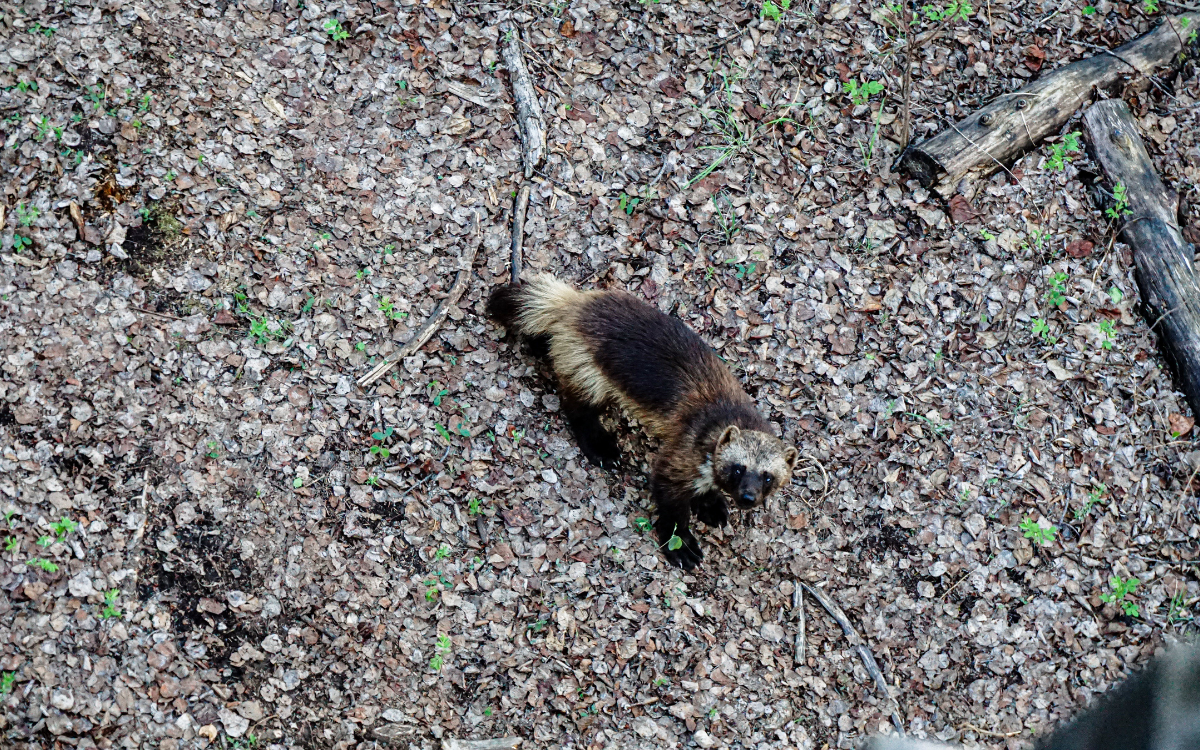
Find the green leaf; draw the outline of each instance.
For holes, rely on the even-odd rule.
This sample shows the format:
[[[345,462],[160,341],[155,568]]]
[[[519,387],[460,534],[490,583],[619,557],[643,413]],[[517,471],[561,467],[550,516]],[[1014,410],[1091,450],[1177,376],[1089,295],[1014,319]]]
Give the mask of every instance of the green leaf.
[[[673,534],[668,541],[667,545],[668,549],[673,551],[681,548],[683,544],[682,540],[677,534]]]
[[[293,478],[292,486],[295,488],[301,488],[303,485],[303,480],[299,477]]]

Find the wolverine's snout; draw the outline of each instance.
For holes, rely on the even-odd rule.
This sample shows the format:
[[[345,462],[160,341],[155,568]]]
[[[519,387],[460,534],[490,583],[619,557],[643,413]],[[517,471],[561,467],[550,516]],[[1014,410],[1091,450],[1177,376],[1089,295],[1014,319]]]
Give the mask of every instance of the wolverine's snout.
[[[740,483],[736,494],[735,499],[739,507],[746,509],[752,508],[757,505],[762,501],[764,488],[761,476],[749,474],[744,477]]]

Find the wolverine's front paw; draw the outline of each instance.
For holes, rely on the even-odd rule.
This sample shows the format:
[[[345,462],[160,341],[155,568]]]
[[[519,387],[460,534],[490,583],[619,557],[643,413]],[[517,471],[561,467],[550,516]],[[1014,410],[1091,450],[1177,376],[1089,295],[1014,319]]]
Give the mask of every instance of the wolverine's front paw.
[[[688,528],[676,528],[669,531],[659,528],[659,536],[662,549],[667,559],[671,564],[687,570],[694,569],[704,558],[698,541]]]
[[[693,514],[695,518],[710,527],[720,527],[726,525],[729,521],[729,511],[727,503],[719,493],[712,493],[696,500],[693,506]]]

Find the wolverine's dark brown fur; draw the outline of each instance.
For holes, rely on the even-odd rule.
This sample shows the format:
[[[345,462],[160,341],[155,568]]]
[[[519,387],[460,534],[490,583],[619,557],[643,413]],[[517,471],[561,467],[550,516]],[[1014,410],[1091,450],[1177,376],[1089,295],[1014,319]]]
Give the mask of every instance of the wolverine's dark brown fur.
[[[669,559],[689,569],[703,558],[690,526],[692,516],[711,526],[727,523],[728,509],[723,492],[732,495],[741,507],[752,507],[790,480],[797,453],[777,439],[731,372],[704,341],[682,322],[623,292],[580,292],[551,277],[541,275],[531,282],[498,288],[489,301],[488,314],[512,332],[527,337],[547,355],[560,383],[562,411],[586,458],[601,466],[612,466],[620,456],[615,439],[600,425],[600,412],[608,403],[618,403],[664,442],[651,478],[651,493],[658,509],[657,532]],[[678,537],[680,545],[671,545],[672,537]]]

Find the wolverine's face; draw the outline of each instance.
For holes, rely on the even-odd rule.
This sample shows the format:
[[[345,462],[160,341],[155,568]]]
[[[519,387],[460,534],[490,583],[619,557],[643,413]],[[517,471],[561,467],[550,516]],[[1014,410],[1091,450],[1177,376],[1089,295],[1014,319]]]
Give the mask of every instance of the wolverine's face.
[[[755,430],[742,430],[735,426],[729,426],[718,440],[713,455],[713,481],[742,508],[747,509],[764,502],[771,493],[789,482],[798,456],[797,450],[767,433]]]

